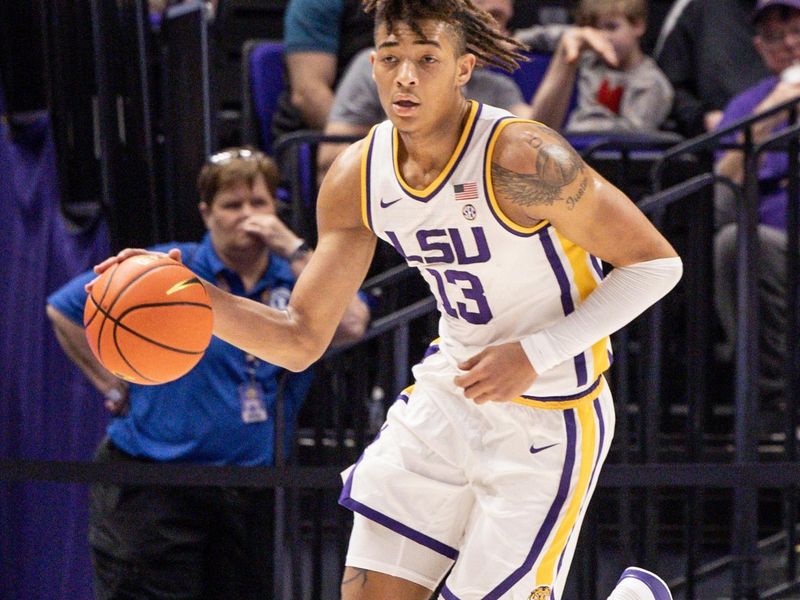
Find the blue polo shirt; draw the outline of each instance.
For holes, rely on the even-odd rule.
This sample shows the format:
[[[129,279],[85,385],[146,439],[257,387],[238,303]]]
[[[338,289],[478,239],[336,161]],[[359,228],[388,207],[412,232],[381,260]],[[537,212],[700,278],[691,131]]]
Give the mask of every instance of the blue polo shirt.
[[[252,364],[255,378],[263,388],[268,417],[264,422],[244,423],[239,388],[250,380],[246,353],[213,336],[204,356],[192,371],[174,382],[153,386],[130,385],[130,413],[126,416],[113,418],[108,428],[108,435],[115,445],[131,455],[162,461],[210,464],[273,465],[275,404],[280,374],[285,370],[260,360]],[[296,280],[287,261],[271,254],[267,269],[253,289],[246,293],[239,275],[224,267],[207,234],[201,243],[176,243],[154,247],[159,251],[180,248],[185,265],[202,278],[221,284],[233,293],[279,308],[285,307]],[[48,303],[81,326],[86,295],[83,287],[94,275],[88,272],[77,277],[49,296]],[[287,427],[287,452],[291,442],[298,411],[309,389],[312,375],[310,370],[300,373],[289,373],[284,390],[284,402]]]

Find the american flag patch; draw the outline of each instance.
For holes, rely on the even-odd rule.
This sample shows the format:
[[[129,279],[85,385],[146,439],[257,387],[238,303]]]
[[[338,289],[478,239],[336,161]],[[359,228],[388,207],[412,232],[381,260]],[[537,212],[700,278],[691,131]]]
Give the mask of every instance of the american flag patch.
[[[478,198],[478,190],[476,182],[466,182],[468,183],[455,184],[453,185],[455,196],[455,200],[470,200]]]

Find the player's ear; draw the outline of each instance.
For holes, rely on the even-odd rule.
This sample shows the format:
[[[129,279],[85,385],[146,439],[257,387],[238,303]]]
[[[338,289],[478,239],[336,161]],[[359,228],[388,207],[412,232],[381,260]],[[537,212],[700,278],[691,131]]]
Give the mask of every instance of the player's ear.
[[[457,84],[461,86],[465,85],[470,79],[477,60],[475,55],[471,53],[465,53],[459,57],[457,67]]]

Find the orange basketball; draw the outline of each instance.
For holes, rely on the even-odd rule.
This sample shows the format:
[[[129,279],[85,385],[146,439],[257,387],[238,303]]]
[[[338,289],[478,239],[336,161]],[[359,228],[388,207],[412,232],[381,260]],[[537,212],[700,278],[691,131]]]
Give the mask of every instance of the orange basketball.
[[[94,354],[104,367],[117,376],[128,381],[148,385],[154,385],[175,380],[190,371],[202,357],[210,341],[213,322],[210,301],[204,286],[197,276],[180,263],[169,258],[150,255],[138,255],[116,264],[103,273],[93,285],[84,307],[84,323],[86,336]]]

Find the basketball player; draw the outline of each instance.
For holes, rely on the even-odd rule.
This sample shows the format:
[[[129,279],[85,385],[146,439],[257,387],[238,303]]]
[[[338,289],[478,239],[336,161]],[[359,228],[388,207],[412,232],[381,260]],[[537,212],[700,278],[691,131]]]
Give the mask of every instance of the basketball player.
[[[469,0],[365,0],[376,19],[373,73],[388,120],[339,155],[322,184],[318,201],[319,243],[285,310],[278,311],[208,286],[214,309],[216,336],[273,363],[300,370],[320,357],[370,264],[378,237],[392,244],[427,280],[441,310],[440,335],[414,373],[416,383],[398,396],[377,439],[345,474],[340,503],[356,512],[341,590],[344,600],[426,600],[449,571],[440,598],[538,600],[561,598],[583,517],[615,428],[612,397],[603,375],[611,360],[608,337],[666,294],[681,277],[682,263],[671,246],[626,196],[590,168],[556,132],[498,109],[466,100],[461,92],[478,60],[513,69],[519,45],[496,30],[493,20]],[[127,250],[97,266],[98,272],[140,250]],[[604,279],[600,260],[614,266]]]

